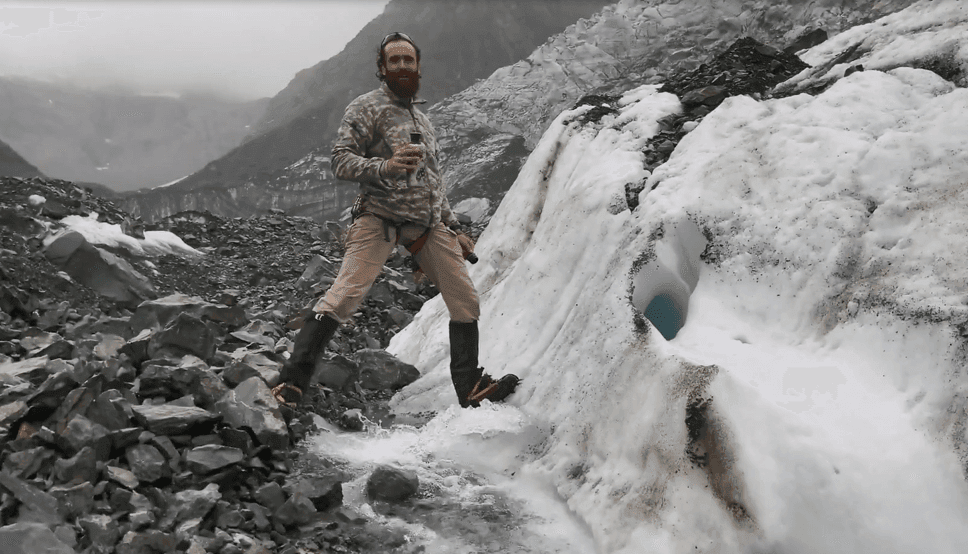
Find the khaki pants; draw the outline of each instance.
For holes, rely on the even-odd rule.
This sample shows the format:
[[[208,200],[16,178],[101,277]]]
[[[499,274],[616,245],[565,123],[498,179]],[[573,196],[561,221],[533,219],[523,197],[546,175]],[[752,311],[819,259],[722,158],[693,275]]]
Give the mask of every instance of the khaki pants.
[[[376,279],[382,271],[383,266],[395,247],[397,239],[395,229],[390,229],[390,242],[387,241],[382,220],[370,214],[364,214],[356,219],[350,228],[346,238],[346,252],[336,281],[314,308],[314,312],[328,314],[341,323],[346,322],[355,312]],[[447,307],[452,321],[469,323],[478,320],[480,315],[479,297],[467,271],[461,248],[457,240],[457,234],[442,223],[438,223],[417,255],[417,261],[423,271],[440,292]],[[418,226],[405,226],[400,229],[399,243],[409,243],[421,235],[426,228]]]

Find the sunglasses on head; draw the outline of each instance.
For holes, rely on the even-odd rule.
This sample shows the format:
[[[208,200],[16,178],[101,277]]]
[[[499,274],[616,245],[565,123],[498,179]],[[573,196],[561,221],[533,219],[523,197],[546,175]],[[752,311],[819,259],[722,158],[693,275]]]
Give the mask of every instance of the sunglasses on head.
[[[408,42],[412,45],[415,45],[414,41],[407,35],[403,33],[399,32],[394,32],[389,34],[385,37],[381,43],[380,47],[381,52],[387,43],[396,40],[404,40]]]

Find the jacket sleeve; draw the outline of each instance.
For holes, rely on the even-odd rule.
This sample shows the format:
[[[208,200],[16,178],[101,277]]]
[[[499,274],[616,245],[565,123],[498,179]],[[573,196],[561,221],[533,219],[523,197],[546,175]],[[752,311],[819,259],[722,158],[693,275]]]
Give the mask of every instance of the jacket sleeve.
[[[334,174],[340,179],[372,184],[381,185],[380,169],[385,161],[383,158],[365,158],[368,143],[372,141],[374,117],[366,106],[353,102],[347,107],[340,125],[332,153],[331,166]]]

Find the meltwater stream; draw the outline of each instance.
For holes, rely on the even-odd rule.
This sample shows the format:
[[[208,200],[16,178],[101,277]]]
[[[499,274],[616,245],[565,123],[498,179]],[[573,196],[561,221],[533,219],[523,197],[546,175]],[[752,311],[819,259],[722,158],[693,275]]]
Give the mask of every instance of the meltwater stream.
[[[617,527],[601,523],[626,498],[615,496],[613,505],[583,502],[553,469],[557,422],[547,421],[541,398],[518,398],[511,403],[464,410],[449,404],[423,425],[396,425],[386,430],[374,424],[364,434],[325,430],[309,440],[310,451],[334,461],[355,477],[344,486],[344,503],[370,519],[404,532],[407,545],[386,550],[393,553],[671,553],[803,554],[821,552],[854,553],[958,553],[968,541],[968,489],[956,456],[927,429],[914,390],[933,386],[915,372],[898,369],[934,347],[931,330],[900,330],[897,341],[884,341],[884,329],[874,324],[836,331],[823,340],[803,340],[754,324],[757,316],[722,300],[724,294],[712,280],[700,284],[693,296],[690,320],[674,340],[652,345],[665,357],[719,368],[707,390],[718,424],[728,437],[731,477],[737,480],[732,499],[715,492],[714,475],[686,462],[665,478],[664,490],[652,507]],[[417,498],[389,513],[386,506],[372,505],[365,496],[366,476],[379,464],[397,465],[417,472],[421,483]],[[638,485],[658,482],[651,469],[600,461],[599,480],[628,483],[623,492],[644,490]],[[642,413],[630,412],[627,420],[599,422],[596,433],[626,435],[627,443],[643,439],[628,432],[650,413],[644,404]],[[731,519],[726,500],[742,503],[747,521]],[[681,413],[680,449],[686,451],[686,413]]]
[[[534,456],[546,438],[549,430],[536,427],[517,407],[487,404],[476,410],[463,410],[455,405],[441,412],[421,426],[395,424],[388,429],[372,424],[362,433],[349,433],[327,428],[309,440],[309,451],[336,463],[355,478],[344,485],[344,504],[358,510],[363,516],[405,533],[407,544],[386,552],[441,554],[473,554],[486,552],[552,554],[592,554],[597,552],[590,534],[557,494],[549,478],[527,467],[525,462]],[[375,466],[387,464],[415,471],[420,479],[420,488],[416,497],[393,509],[392,516],[383,507],[373,506],[365,494],[366,478]]]

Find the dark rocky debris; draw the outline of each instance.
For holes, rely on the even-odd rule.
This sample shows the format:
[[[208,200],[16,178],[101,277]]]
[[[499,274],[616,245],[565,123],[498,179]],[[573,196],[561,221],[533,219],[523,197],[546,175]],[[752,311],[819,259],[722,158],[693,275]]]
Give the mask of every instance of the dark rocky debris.
[[[323,460],[313,468],[296,471],[300,440],[323,422],[352,431],[393,420],[385,406],[393,392],[419,377],[419,371],[381,350],[434,291],[416,287],[402,257],[395,255],[353,321],[341,327],[321,365],[349,368],[336,382],[326,370],[288,422],[269,391],[276,382],[302,318],[333,280],[342,258],[341,229],[277,213],[253,219],[223,219],[202,213],[181,213],[147,229],[106,201],[73,184],[57,180],[1,178],[0,186],[0,536],[5,552],[159,553],[178,552],[231,554],[281,552],[377,552],[380,535],[367,520],[342,504],[342,486],[350,477]],[[58,236],[61,218],[75,214],[121,225],[131,237],[158,230],[172,230],[202,254],[149,256],[91,243],[76,233],[71,239],[94,257],[116,259],[109,267],[126,266],[143,277],[145,296],[122,298],[73,276],[60,260],[77,255],[68,248],[51,253],[51,237]]]

